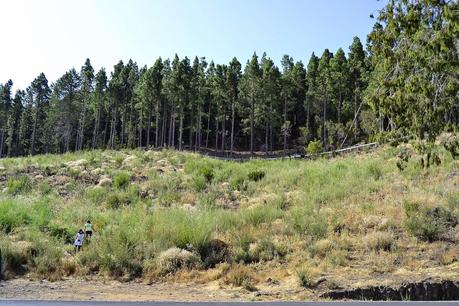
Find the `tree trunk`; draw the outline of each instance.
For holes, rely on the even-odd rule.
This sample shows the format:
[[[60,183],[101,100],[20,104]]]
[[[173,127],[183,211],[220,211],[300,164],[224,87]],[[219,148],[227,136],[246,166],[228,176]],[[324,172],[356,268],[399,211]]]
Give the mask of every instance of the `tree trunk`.
[[[269,145],[269,119],[266,119],[265,126],[265,154],[268,155]]]
[[[209,102],[209,109],[207,119],[207,123],[206,140],[206,150],[208,147],[209,139],[210,127],[210,123],[211,109],[211,105]]]
[[[0,139],[0,158],[2,158],[3,154],[4,138],[4,131],[3,127],[1,132]]]
[[[180,112],[179,129],[179,151],[182,151],[182,147],[183,129],[183,117],[184,115],[183,110],[183,106],[181,106],[180,108]]]
[[[96,114],[96,118],[95,118],[93,134],[92,145],[92,149],[95,149],[96,147],[97,140],[98,134],[99,125],[100,117],[100,111],[99,107],[97,107]]]
[[[339,113],[337,114],[338,124],[341,124],[341,115],[342,99],[342,93],[340,88],[339,92],[339,96],[338,107],[337,112]]]
[[[323,144],[325,149],[327,145],[326,125],[326,120],[327,101],[328,98],[326,97],[323,102]]]
[[[140,148],[142,147],[142,143],[143,129],[143,110],[141,107],[140,112],[139,128],[139,132],[138,147]],[[148,135],[149,133],[149,127],[148,129]],[[148,145],[147,143],[147,147],[148,149]],[[148,123],[150,123],[149,120]],[[149,136],[150,135],[146,136],[149,137]],[[149,117],[148,119],[150,119]]]
[[[254,142],[254,119],[255,103],[253,95],[252,97],[251,101],[251,105],[250,124],[250,135],[251,133],[250,140],[250,152],[252,158],[253,156],[254,150],[253,146]]]
[[[284,101],[283,114],[284,123],[283,140],[284,155],[288,154],[287,153],[287,100],[285,97]]]
[[[225,140],[226,128],[225,123],[226,125],[226,113],[224,113],[222,123],[222,143],[221,148],[223,155],[225,151]]]
[[[152,118],[151,110],[152,109],[148,108],[148,115],[147,113],[148,118],[147,123],[146,140],[146,146],[148,150],[150,147],[150,143],[151,125],[151,116]],[[155,141],[157,141],[157,134],[156,137]]]
[[[230,149],[230,156],[232,156],[234,148],[234,132],[235,114],[235,102],[233,97],[232,101],[232,105],[231,106],[232,110],[231,118],[232,116],[231,123],[231,132]]]
[[[159,131],[160,113],[160,99],[157,99],[156,108],[155,126],[155,147],[157,148],[159,145]]]
[[[270,115],[269,118],[269,140],[270,144],[269,151],[272,155],[273,147],[273,132],[272,115]],[[273,114],[273,106],[271,102],[270,105],[270,114]]]
[[[35,153],[35,151],[36,131],[38,118],[39,112],[40,110],[39,105],[37,102],[37,107],[36,109],[34,121],[32,133],[31,153],[32,157]]]
[[[219,122],[217,118],[216,120],[215,135],[216,139],[215,137],[215,153],[219,152],[218,151],[218,132]]]
[[[358,113],[358,97],[357,93],[358,87],[357,82],[355,82],[354,95],[354,115],[354,126],[355,132],[354,137],[356,138],[358,130],[358,117],[357,119]]]

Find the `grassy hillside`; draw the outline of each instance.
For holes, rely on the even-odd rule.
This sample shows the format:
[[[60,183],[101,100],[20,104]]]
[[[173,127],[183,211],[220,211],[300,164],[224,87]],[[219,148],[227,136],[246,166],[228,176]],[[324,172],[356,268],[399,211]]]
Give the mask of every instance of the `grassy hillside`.
[[[5,276],[10,277],[25,275],[55,280],[70,276],[97,276],[127,280],[139,278],[149,282],[172,280],[216,283],[220,286],[240,286],[250,290],[276,286],[328,289],[438,277],[455,279],[459,277],[459,258],[457,217],[459,212],[459,164],[442,151],[444,162],[427,170],[418,168],[416,161],[410,161],[403,173],[397,169],[395,157],[399,149],[387,147],[374,152],[331,159],[267,161],[256,160],[245,163],[238,163],[212,160],[198,155],[168,151],[101,151],[0,160],[0,246],[3,256]],[[75,256],[72,245],[76,231],[90,218],[95,226],[95,237]]]

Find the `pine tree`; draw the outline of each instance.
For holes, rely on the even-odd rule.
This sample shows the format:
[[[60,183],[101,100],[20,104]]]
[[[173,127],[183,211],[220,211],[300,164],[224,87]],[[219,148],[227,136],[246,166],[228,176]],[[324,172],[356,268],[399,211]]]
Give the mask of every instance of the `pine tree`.
[[[325,148],[328,144],[327,137],[327,132],[326,123],[328,119],[327,114],[330,102],[331,96],[331,80],[330,61],[333,56],[326,48],[320,59],[317,72],[318,72],[317,79],[317,101],[321,103],[322,111],[322,139],[323,145]]]
[[[231,106],[230,105],[231,111],[231,121],[230,144],[230,156],[232,156],[234,149],[235,126],[236,116],[236,109],[239,102],[239,84],[242,76],[241,65],[235,56],[230,63],[227,70],[226,87],[229,92],[228,94]]]
[[[94,123],[92,139],[92,149],[98,148],[99,138],[99,134],[101,119],[104,108],[107,90],[107,76],[104,68],[101,68],[97,73],[95,77],[95,86],[93,102],[91,105],[92,111],[94,115]]]
[[[12,97],[11,89],[14,83],[10,80],[0,87],[0,158],[2,157],[5,150],[5,146],[4,146],[7,133],[7,121],[11,110],[12,102]]]
[[[242,79],[241,78],[240,89],[243,98],[242,111],[246,115],[248,112],[250,131],[250,143],[249,147],[251,156],[253,156],[254,152],[255,128],[254,130],[255,118],[255,111],[256,105],[259,99],[260,93],[261,71],[258,61],[258,56],[254,53],[251,60],[247,62]]]
[[[364,78],[367,70],[365,62],[365,52],[359,38],[355,36],[353,42],[350,47],[350,51],[348,55],[349,61],[350,78],[350,82],[353,94],[354,100],[354,130],[357,136],[359,130],[359,113],[362,96],[363,89],[365,85],[364,82]]]
[[[84,66],[81,69],[80,77],[81,77],[80,105],[79,109],[80,117],[78,123],[78,129],[77,133],[75,150],[78,151],[83,149],[83,144],[85,137],[85,130],[87,122],[87,115],[89,106],[93,97],[94,83],[94,70],[91,64],[89,59],[86,59]]]
[[[31,83],[31,88],[33,96],[34,109],[35,109],[34,113],[32,134],[31,145],[31,155],[33,155],[37,152],[42,153],[46,152],[46,139],[45,142],[42,138],[43,134],[43,129],[46,119],[46,114],[49,104],[49,99],[51,91],[48,85],[48,81],[43,72]]]
[[[25,93],[23,90],[18,90],[15,95],[8,117],[7,126],[7,137],[6,141],[8,149],[7,153],[7,157],[19,155],[19,130],[20,122],[23,110],[23,104]]]
[[[318,74],[319,58],[312,52],[307,68],[306,81],[306,86],[307,90],[305,99],[306,117],[307,140],[312,140],[317,137],[316,116],[316,109],[318,93]]]

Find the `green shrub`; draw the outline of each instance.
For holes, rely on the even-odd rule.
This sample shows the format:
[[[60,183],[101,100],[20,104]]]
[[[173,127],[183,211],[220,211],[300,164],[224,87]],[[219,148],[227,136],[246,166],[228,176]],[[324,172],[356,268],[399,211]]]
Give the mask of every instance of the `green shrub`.
[[[286,253],[286,248],[280,245],[276,245],[270,238],[265,237],[258,242],[255,247],[252,253],[252,260],[256,259],[256,261],[268,261],[272,260],[276,258],[283,258]]]
[[[106,198],[108,193],[109,195],[112,194],[108,192],[106,188],[95,186],[97,187],[87,188],[84,195],[84,198],[90,202],[95,204],[99,204],[103,202]]]
[[[382,177],[383,173],[382,169],[381,169],[380,165],[379,165],[375,163],[371,163],[367,166],[367,170],[371,177],[373,177],[374,180],[378,180]]]
[[[318,212],[310,208],[305,208],[301,209],[297,209],[290,212],[290,221],[294,229],[299,233],[304,235],[308,235],[314,239],[319,239],[325,237],[327,233],[328,225],[327,219],[325,213]]]
[[[17,275],[21,275],[27,272],[27,263],[28,259],[27,255],[25,251],[13,246],[11,242],[10,242],[4,238],[0,238],[0,249],[2,253],[1,262],[2,269],[0,272],[3,275],[4,279],[9,279]]]
[[[14,200],[8,199],[0,200],[0,229],[4,231],[5,233],[9,233],[18,227],[25,225],[30,224],[32,220],[30,213],[30,208],[25,205],[21,202]]]
[[[106,197],[106,201],[107,207],[113,209],[117,209],[123,206],[133,204],[136,199],[134,198],[138,195],[129,192],[123,191],[125,192],[113,192],[109,193]]]
[[[68,171],[69,176],[76,180],[78,179],[81,173],[80,170],[79,170],[75,168],[69,168]]]
[[[255,284],[256,280],[252,272],[248,267],[241,265],[236,265],[229,271],[223,280],[225,284],[230,285],[237,287],[242,287],[247,290],[251,291],[255,291],[257,290],[254,284]]]
[[[198,175],[203,176],[209,184],[213,179],[214,177],[214,172],[212,167],[208,166],[206,167],[200,168]]]
[[[224,262],[229,261],[230,257],[229,246],[224,242],[218,239],[211,239],[209,243],[201,248],[200,253],[201,259],[203,263],[206,268],[210,268],[215,267],[216,264]]]
[[[306,288],[310,288],[314,287],[315,284],[313,280],[313,276],[310,270],[306,268],[302,268],[298,270],[296,270],[297,278],[298,276],[298,281],[300,286]]]
[[[459,138],[457,134],[451,133],[444,133],[439,137],[440,143],[451,155],[453,159],[457,158],[459,155]]]
[[[207,186],[208,181],[207,180],[204,176],[199,175],[193,177],[191,182],[193,183],[191,185],[194,191],[200,192],[206,188]]]
[[[256,182],[262,180],[265,176],[265,172],[262,170],[255,170],[248,173],[248,177],[250,181],[254,181]]]
[[[411,204],[405,204],[405,210],[407,217],[405,224],[407,231],[414,236],[419,239],[431,242],[443,239],[447,233],[449,229],[455,227],[458,222],[457,218],[452,211],[439,207],[432,208],[430,209]]]
[[[247,186],[245,178],[242,176],[239,175],[231,178],[229,183],[232,190],[235,190],[242,191],[247,189]]]
[[[22,177],[14,178],[9,178],[6,185],[8,193],[14,195],[25,193],[29,192],[31,189],[31,184],[30,179],[26,176],[20,176]]]
[[[320,140],[316,140],[314,141],[310,141],[307,146],[306,151],[309,155],[316,155],[323,152],[323,146],[321,141]]]
[[[115,174],[113,178],[113,186],[118,189],[124,189],[129,186],[131,180],[131,176],[129,173],[120,171]]]
[[[371,233],[366,235],[363,239],[363,241],[365,245],[368,250],[377,251],[391,251],[395,243],[394,238],[392,234],[387,232],[373,232]]]

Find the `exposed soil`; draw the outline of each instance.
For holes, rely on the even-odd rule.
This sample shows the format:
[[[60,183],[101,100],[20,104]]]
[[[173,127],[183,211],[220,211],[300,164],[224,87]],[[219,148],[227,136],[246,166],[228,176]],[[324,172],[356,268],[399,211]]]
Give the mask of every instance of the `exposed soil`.
[[[285,300],[293,300],[312,299],[301,290],[283,290],[281,294],[277,289],[253,292],[240,288],[221,288],[217,284],[173,283],[169,282],[165,283],[157,283],[149,285],[139,282],[97,281],[92,280],[72,279],[54,282],[29,280],[23,278],[19,279],[15,279],[0,283],[0,299],[23,299],[46,300],[78,300],[123,301],[240,301]]]
[[[413,283],[406,283],[396,287],[386,286],[372,286],[364,288],[351,289],[347,290],[335,290],[327,292],[321,296],[325,298],[340,299],[365,300],[379,301],[382,300],[397,300],[426,301],[459,300],[459,283],[445,280],[441,281],[425,280],[425,281]]]

